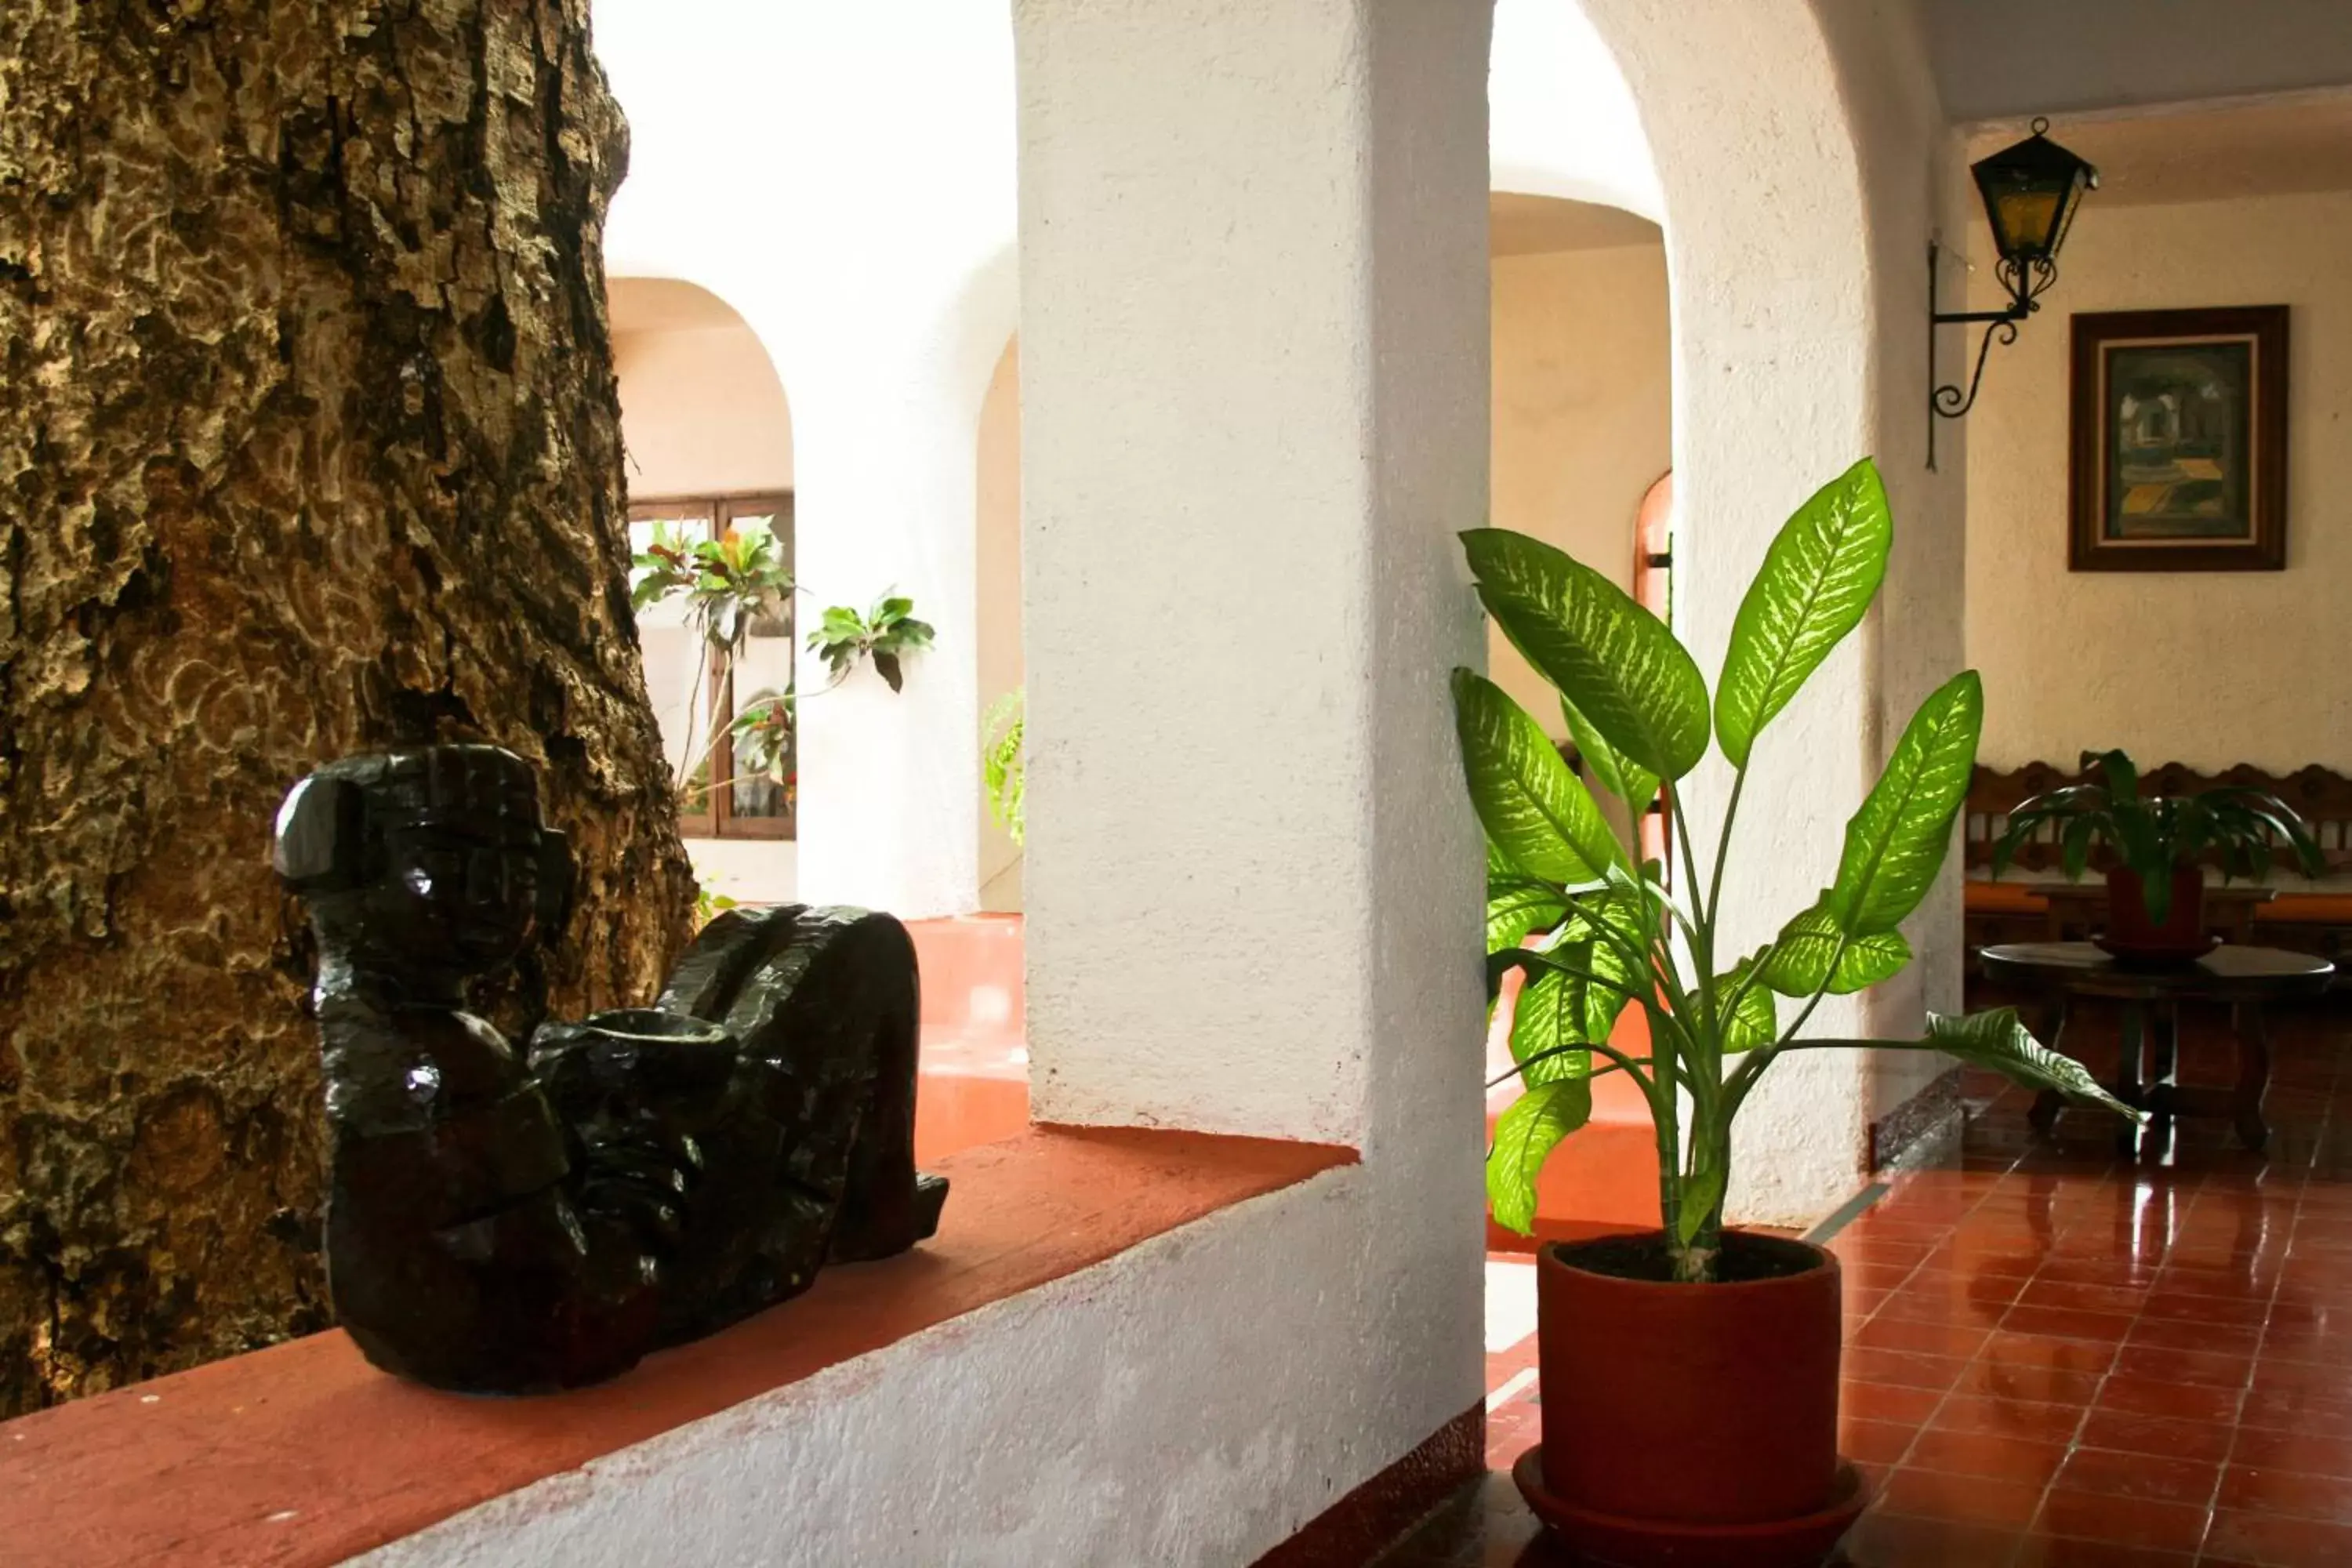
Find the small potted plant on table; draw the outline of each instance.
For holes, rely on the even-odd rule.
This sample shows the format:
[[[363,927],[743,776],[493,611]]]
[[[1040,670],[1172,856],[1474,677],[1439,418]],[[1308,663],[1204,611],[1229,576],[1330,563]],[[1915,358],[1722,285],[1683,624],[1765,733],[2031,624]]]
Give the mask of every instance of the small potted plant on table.
[[[2125,751],[2112,750],[2097,758],[2097,777],[2034,795],[2014,806],[1992,853],[1992,874],[1998,879],[2027,841],[2044,829],[2056,828],[2063,868],[2071,881],[2082,879],[2095,842],[2107,847],[2114,861],[2106,872],[2110,923],[2099,944],[2121,959],[2158,964],[2191,963],[2216,944],[2206,930],[2203,859],[2210,854],[2224,875],[2260,879],[2270,870],[2276,845],[2282,842],[2307,876],[2325,869],[2324,855],[2299,814],[2275,795],[2249,786],[2222,786],[2181,795],[2142,795],[2138,769]]]
[[[1470,792],[1489,841],[1489,990],[1514,966],[1526,971],[1510,1042],[1524,1094],[1500,1117],[1486,1169],[1496,1218],[1531,1232],[1537,1173],[1551,1150],[1590,1117],[1594,1077],[1625,1073],[1649,1101],[1659,1149],[1661,1230],[1544,1248],[1538,1255],[1543,1440],[1514,1471],[1537,1512],[1596,1563],[1762,1568],[1818,1563],[1863,1508],[1863,1484],[1835,1453],[1842,1301],[1836,1259],[1817,1247],[1725,1226],[1733,1121],[1765,1070],[1786,1051],[1863,1045],[1938,1051],[2136,1118],[2078,1065],[2035,1042],[2011,1010],[1930,1020],[1922,1039],[1837,1041],[1800,1037],[1823,995],[1853,993],[1896,973],[1911,957],[1899,926],[1935,882],[1971,773],[1982,715],[1979,677],[1963,671],[1921,705],[1847,829],[1833,882],[1758,952],[1736,955],[1719,947],[1726,858],[1757,738],[1865,612],[1885,574],[1892,527],[1877,471],[1865,460],[1812,497],[1780,531],[1741,605],[1715,694],[1668,628],[1599,573],[1533,538],[1489,528],[1462,536],[1481,598],[1504,632],[1560,693],[1570,731],[1598,783],[1638,808],[1692,773],[1713,740],[1735,772],[1710,873],[1680,833],[1685,881],[1671,893],[1657,862],[1634,865],[1538,724],[1496,686],[1467,669],[1454,674],[1456,716]],[[1650,1055],[1632,1058],[1609,1044],[1614,1020],[1629,1005],[1648,1015]]]

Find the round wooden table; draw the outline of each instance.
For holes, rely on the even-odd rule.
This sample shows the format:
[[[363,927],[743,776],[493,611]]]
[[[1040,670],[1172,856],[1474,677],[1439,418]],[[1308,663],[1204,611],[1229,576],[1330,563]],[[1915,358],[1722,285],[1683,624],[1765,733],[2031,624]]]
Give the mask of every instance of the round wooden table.
[[[2089,942],[1990,945],[1980,953],[1987,980],[2045,994],[2059,1008],[2052,1046],[2062,1050],[2067,1012],[2078,999],[2102,999],[2119,1005],[2123,1025],[2119,1082],[2108,1086],[2119,1099],[2160,1117],[2228,1116],[2248,1149],[2261,1150],[2269,1131],[2260,1111],[2270,1072],[2269,1047],[2261,1009],[2271,1000],[2324,994],[2335,972],[2330,962],[2306,953],[2227,942],[2190,964],[2164,968],[2122,963]],[[2210,1001],[2231,1005],[2239,1058],[2239,1081],[2228,1090],[2177,1083],[2178,1047],[2176,1004],[2184,1001]],[[2046,1091],[2035,1100],[2032,1121],[2047,1132],[2060,1110],[2060,1097]],[[2157,1029],[2149,1029],[2151,1011],[2162,1011]]]

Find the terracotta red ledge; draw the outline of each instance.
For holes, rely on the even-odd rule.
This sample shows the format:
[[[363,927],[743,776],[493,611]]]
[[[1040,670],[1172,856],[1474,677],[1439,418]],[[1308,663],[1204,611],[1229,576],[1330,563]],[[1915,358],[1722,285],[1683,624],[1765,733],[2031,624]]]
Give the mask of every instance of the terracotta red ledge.
[[[338,1563],[503,1495],[746,1401],[972,1310],[1071,1274],[1211,1213],[1357,1160],[1355,1150],[1324,1145],[1146,1130],[1040,1128],[940,1161],[954,1187],[940,1235],[909,1256],[826,1271],[808,1295],[711,1338],[660,1354],[608,1385],[530,1400],[446,1395],[398,1382],[369,1367],[341,1331],[322,1333],[0,1425],[0,1540],[11,1563],[58,1568],[125,1564],[289,1568]]]

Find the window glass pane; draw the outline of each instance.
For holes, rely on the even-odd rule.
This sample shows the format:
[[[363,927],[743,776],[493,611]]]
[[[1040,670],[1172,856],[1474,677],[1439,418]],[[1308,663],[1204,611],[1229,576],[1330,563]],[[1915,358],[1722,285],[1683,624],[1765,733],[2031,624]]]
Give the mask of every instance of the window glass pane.
[[[788,611],[755,623],[735,668],[733,687],[738,721],[732,742],[733,780],[729,809],[737,817],[779,818],[791,816],[796,786],[796,764],[792,710],[783,699],[793,688],[793,644]]]

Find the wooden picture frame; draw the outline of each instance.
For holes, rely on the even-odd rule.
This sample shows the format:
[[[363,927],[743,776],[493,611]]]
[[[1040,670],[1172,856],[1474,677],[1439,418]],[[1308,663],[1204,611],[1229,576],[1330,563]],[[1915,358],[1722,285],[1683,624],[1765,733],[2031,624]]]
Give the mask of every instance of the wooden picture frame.
[[[2283,570],[2285,564],[2289,307],[2277,305],[2076,314],[2072,319],[2069,566],[2073,572]]]

